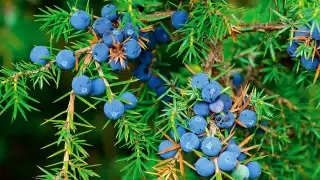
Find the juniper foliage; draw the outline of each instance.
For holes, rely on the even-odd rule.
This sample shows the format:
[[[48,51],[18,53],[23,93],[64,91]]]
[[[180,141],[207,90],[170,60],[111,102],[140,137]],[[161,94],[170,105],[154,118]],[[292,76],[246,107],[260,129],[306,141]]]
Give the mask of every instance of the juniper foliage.
[[[238,107],[233,107],[234,112],[240,111],[243,98],[249,99],[245,106],[255,110],[257,114],[259,124],[254,130],[237,132],[234,137],[242,141],[243,149],[250,147],[251,160],[258,160],[263,170],[262,179],[315,179],[320,176],[319,155],[320,128],[319,123],[320,93],[318,75],[320,71],[320,66],[314,71],[306,70],[301,63],[301,57],[316,58],[320,56],[318,42],[311,37],[312,32],[320,29],[319,1],[313,0],[263,0],[256,6],[248,9],[236,7],[227,1],[221,0],[210,0],[204,1],[194,0],[178,2],[178,1],[119,0],[114,2],[118,13],[129,19],[137,33],[141,27],[153,32],[155,27],[162,27],[172,40],[169,44],[158,44],[154,51],[155,57],[152,64],[152,73],[160,78],[164,82],[166,90],[159,96],[149,88],[147,83],[140,82],[136,77],[121,78],[119,73],[112,71],[108,63],[100,63],[93,60],[92,46],[102,40],[94,32],[92,24],[100,15],[100,9],[92,9],[88,0],[83,8],[79,2],[74,4],[68,3],[68,9],[63,9],[57,6],[39,10],[43,13],[35,15],[36,21],[42,23],[41,30],[50,34],[50,56],[42,57],[48,61],[46,65],[42,66],[25,61],[14,65],[13,69],[2,68],[0,80],[0,115],[12,110],[12,122],[20,116],[27,120],[30,111],[37,111],[38,101],[27,93],[34,88],[43,88],[44,84],[59,86],[63,73],[56,63],[56,55],[60,50],[55,43],[63,38],[65,45],[64,49],[72,50],[78,58],[73,72],[74,76],[86,74],[93,78],[102,77],[106,86],[106,93],[101,97],[81,97],[70,91],[55,101],[70,98],[65,111],[59,112],[53,117],[44,120],[43,125],[51,124],[57,129],[56,140],[42,148],[57,146],[61,149],[52,153],[48,158],[59,156],[61,160],[47,165],[43,164],[38,167],[42,172],[37,179],[85,179],[102,178],[94,171],[99,164],[88,164],[87,160],[90,155],[86,149],[91,144],[83,138],[95,128],[103,129],[107,126],[113,126],[116,130],[116,145],[131,152],[130,156],[117,160],[126,164],[119,171],[123,172],[123,178],[128,179],[155,178],[178,179],[185,175],[186,179],[197,177],[194,167],[194,157],[185,156],[180,149],[177,158],[162,161],[157,154],[160,141],[167,138],[171,129],[178,136],[177,125],[188,128],[186,119],[192,118],[192,107],[198,101],[202,101],[200,91],[190,85],[192,74],[199,72],[204,72],[210,75],[212,81],[216,80],[225,86],[222,92],[232,96],[235,104],[239,100]],[[127,103],[121,96],[126,90],[138,95],[138,107],[125,111],[125,115],[116,121],[106,120],[104,127],[94,127],[89,120],[82,117],[82,112],[95,111],[107,101],[111,102],[115,98]],[[90,14],[91,23],[88,29],[80,31],[73,29],[70,23],[70,16],[80,8]],[[184,10],[190,15],[187,24],[175,31],[170,23],[171,14],[177,10]],[[226,139],[231,138],[226,130],[219,130],[214,123],[210,123],[205,132]],[[232,75],[235,71],[245,76],[241,89],[232,85]],[[297,41],[301,44],[295,51],[296,57],[290,58],[286,48]],[[230,174],[218,170],[210,179],[233,179]],[[310,27],[310,37],[295,36],[301,26]],[[123,27],[128,25],[128,21],[118,21],[116,26]],[[78,103],[83,103],[88,107],[83,110],[77,108]],[[139,42],[141,47],[149,43],[142,38]],[[175,67],[168,76],[165,72],[171,66]],[[162,57],[167,54],[171,54],[170,60]],[[203,156],[202,152],[194,151],[197,156]],[[206,121],[210,122],[213,117],[208,117]],[[173,100],[168,103],[165,98]],[[263,135],[257,132],[263,130]],[[267,126],[261,124],[266,121]]]

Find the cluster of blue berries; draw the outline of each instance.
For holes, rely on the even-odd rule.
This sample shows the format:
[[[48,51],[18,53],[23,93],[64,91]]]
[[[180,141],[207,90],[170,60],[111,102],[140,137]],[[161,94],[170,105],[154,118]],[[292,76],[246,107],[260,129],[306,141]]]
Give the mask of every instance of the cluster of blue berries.
[[[299,28],[298,29],[294,35],[295,37],[291,44],[289,41],[287,48],[288,54],[292,57],[297,57],[296,51],[300,46],[303,43],[308,39],[316,46],[317,52],[320,45],[320,36],[319,31],[317,27],[316,26],[312,32],[308,26],[303,26]],[[301,56],[301,64],[305,69],[310,70],[315,70],[320,64],[318,53],[317,54],[316,52],[314,57],[307,57],[304,55]]]
[[[209,123],[215,123],[215,125],[221,129],[230,129],[235,123],[236,114],[233,113],[229,110],[232,108],[233,102],[229,95],[220,93],[223,89],[221,85],[216,81],[211,81],[206,73],[198,73],[192,77],[191,85],[192,87],[200,90],[203,101],[195,103],[193,107],[194,115],[187,123],[188,127],[184,128],[181,124],[176,127],[176,132],[172,129],[170,132],[170,136],[174,141],[166,140],[161,142],[158,149],[161,158],[167,159],[176,157],[177,149],[169,150],[175,145],[174,142],[179,142],[182,151],[189,153],[189,152],[201,150],[204,156],[198,159],[195,163],[195,169],[200,176],[206,177],[210,177],[216,172],[216,168],[227,173],[231,172],[233,177],[242,179],[257,178],[261,175],[261,168],[258,162],[250,162],[245,165],[238,163],[246,159],[246,154],[241,151],[241,147],[236,144],[235,139],[231,138],[225,147],[223,147],[223,138],[210,135],[206,130]],[[247,129],[255,127],[257,120],[257,116],[256,112],[249,109],[245,109],[239,113],[238,118],[242,125],[241,129]],[[218,162],[214,164],[214,158]]]

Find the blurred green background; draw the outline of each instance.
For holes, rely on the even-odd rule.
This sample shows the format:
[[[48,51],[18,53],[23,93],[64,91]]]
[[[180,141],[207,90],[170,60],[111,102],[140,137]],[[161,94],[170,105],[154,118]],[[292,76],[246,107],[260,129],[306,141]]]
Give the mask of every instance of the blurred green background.
[[[53,147],[42,150],[40,148],[55,140],[56,129],[52,127],[52,124],[40,125],[46,118],[50,118],[58,112],[65,110],[67,105],[67,99],[54,105],[52,102],[70,90],[70,83],[72,78],[72,74],[64,73],[59,89],[54,86],[45,86],[43,90],[35,89],[31,86],[29,91],[31,96],[35,98],[42,103],[33,105],[42,112],[36,112],[28,113],[28,123],[21,118],[12,123],[11,120],[11,111],[0,116],[0,180],[27,179],[31,179],[42,173],[36,166],[43,166],[51,162],[55,162],[55,159],[46,159],[46,157],[57,150]],[[33,14],[40,14],[39,7],[51,6],[55,5],[67,9],[66,0],[60,0],[50,1],[46,0],[0,0],[0,21],[0,65],[8,68],[12,68],[12,63],[17,62],[22,60],[29,61],[29,53],[34,45],[49,45],[49,36],[39,30],[40,23],[34,22]],[[121,175],[120,170],[123,165],[114,161],[127,154],[126,148],[120,149],[114,146],[116,132],[114,128],[110,125],[105,129],[101,131],[106,119],[100,106],[97,111],[92,112],[88,112],[83,116],[92,123],[97,128],[85,137],[88,142],[93,145],[88,151],[90,155],[89,164],[103,164],[94,170],[104,179],[121,179]],[[99,14],[100,9],[105,2],[102,0],[91,0],[91,5],[94,9],[95,14]],[[232,3],[238,6],[251,6],[257,1],[253,0],[234,1],[228,0]],[[80,103],[75,105],[77,109],[83,109],[86,107]],[[59,42],[55,46],[62,48],[65,43]],[[79,0],[80,3],[85,4],[87,0]],[[69,3],[74,3],[73,0]]]

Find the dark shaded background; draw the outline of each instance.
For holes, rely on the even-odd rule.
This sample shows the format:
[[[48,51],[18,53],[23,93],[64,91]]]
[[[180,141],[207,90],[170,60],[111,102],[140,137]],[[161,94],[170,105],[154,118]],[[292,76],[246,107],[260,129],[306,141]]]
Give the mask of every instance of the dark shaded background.
[[[30,96],[35,98],[42,103],[33,105],[42,112],[37,112],[27,113],[28,118],[28,122],[24,121],[21,117],[12,123],[11,118],[11,112],[10,111],[0,116],[0,180],[27,179],[31,179],[42,173],[36,166],[43,166],[52,162],[62,161],[59,159],[47,159],[45,158],[57,150],[52,147],[42,150],[40,148],[56,140],[55,134],[57,130],[50,124],[40,126],[44,119],[52,117],[58,112],[65,110],[67,105],[67,99],[54,104],[52,102],[70,90],[71,74],[65,73],[64,72],[60,86],[57,90],[54,86],[46,86],[41,90],[35,89],[30,85]],[[1,7],[0,22],[0,65],[8,68],[12,67],[11,63],[23,60],[28,61],[30,51],[34,45],[48,45],[50,37],[43,32],[39,31],[40,23],[35,23],[33,15],[41,12],[36,8],[56,5],[67,10],[66,1],[62,0],[49,1],[41,0],[2,0],[0,3]],[[114,147],[116,131],[111,124],[105,129],[101,131],[106,119],[100,106],[97,111],[85,113],[83,116],[93,124],[97,128],[92,132],[88,134],[85,138],[93,147],[87,149],[90,155],[89,164],[103,164],[94,170],[104,179],[120,179],[121,175],[120,170],[123,164],[119,163],[114,163],[116,159],[129,153],[125,148],[121,149]],[[91,3],[97,15],[104,3],[102,0],[91,0]],[[243,6],[245,2],[250,6],[253,4],[247,1],[233,1],[237,5]],[[76,103],[77,110],[82,110],[86,107],[80,103]],[[55,44],[62,49],[64,42]],[[85,3],[85,0],[80,0],[79,3]]]

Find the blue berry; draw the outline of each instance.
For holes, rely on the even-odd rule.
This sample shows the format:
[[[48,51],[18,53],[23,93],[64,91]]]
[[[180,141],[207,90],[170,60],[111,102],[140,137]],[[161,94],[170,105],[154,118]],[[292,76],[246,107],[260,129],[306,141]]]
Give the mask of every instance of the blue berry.
[[[128,23],[125,27],[123,31],[123,33],[126,40],[128,38],[137,40],[139,36],[139,29],[135,29],[132,24],[133,23]]]
[[[116,99],[113,99],[111,102],[107,101],[104,106],[104,112],[107,117],[112,120],[116,120],[120,118],[121,118],[124,113],[124,106],[122,102]]]
[[[155,33],[156,40],[159,42],[164,44],[169,42],[170,41],[170,37],[168,33],[166,32],[164,28],[160,27],[156,28],[156,29],[154,33]]]
[[[155,36],[155,33],[154,32],[150,32],[148,35],[148,38],[149,42],[147,43],[148,49],[155,49],[156,48],[157,40]]]
[[[240,73],[236,72],[234,72],[233,74],[232,72],[232,77],[233,77],[232,81],[233,85],[237,88],[241,87],[240,86],[243,82],[243,77]]]
[[[255,126],[257,122],[257,117],[256,112],[255,112],[251,110],[246,109],[242,111],[239,116],[239,121],[243,123],[247,128],[251,128]]]
[[[312,34],[312,38],[316,40],[320,40],[320,35],[319,31],[317,27],[316,26],[313,30]]]
[[[173,129],[170,130],[170,137],[176,141],[179,141],[182,136],[183,135],[187,132],[184,128],[178,125],[177,127],[176,125],[176,129],[179,136],[176,135]]]
[[[181,136],[180,140],[180,144],[183,151],[188,152],[192,152],[192,150],[197,150],[199,148],[200,142],[200,141],[197,135],[193,133],[189,132],[185,133],[185,134]]]
[[[290,46],[290,41],[287,46],[287,51],[290,57],[294,57],[293,58],[297,56],[297,54],[295,52],[299,46],[298,42],[296,41],[292,41],[292,43]]]
[[[98,78],[91,80],[91,94],[94,96],[98,96],[102,95],[105,91],[106,90],[106,86],[103,80],[104,79]]]
[[[301,64],[305,69],[309,70],[313,70],[317,69],[317,68],[320,63],[319,59],[316,55],[312,61],[312,57],[311,57],[307,59],[306,59],[304,55],[302,55],[301,60]]]
[[[220,92],[222,89],[219,83],[215,81],[216,82],[211,82],[203,87],[202,92],[201,90],[201,95],[205,102],[209,103],[213,103],[217,99],[220,94]]]
[[[92,50],[92,55],[95,60],[99,62],[106,62],[108,60],[109,56],[109,48],[106,44],[102,43],[99,43],[95,45],[94,46]]]
[[[30,54],[30,58],[33,63],[41,64],[42,65],[46,64],[47,60],[46,60],[40,57],[46,56],[50,56],[50,52],[49,51],[46,47],[42,46],[37,46],[33,48]]]
[[[132,22],[132,19],[130,13],[126,12],[125,12],[121,13],[121,14],[118,19],[119,19],[120,22],[124,24],[127,24]]]
[[[199,89],[202,89],[205,85],[209,84],[209,78],[207,74],[203,73],[199,73],[195,74],[192,78],[191,85]]]
[[[242,161],[246,159],[247,155],[245,153],[241,152],[237,159],[239,160],[237,161]]]
[[[161,96],[168,91],[168,87],[164,86],[160,86],[162,87],[157,88],[156,93],[159,98]],[[172,97],[171,97],[167,95],[163,97],[162,100],[166,102],[171,102],[172,101]]]
[[[112,29],[114,30],[105,31],[104,35],[103,33],[103,38],[104,44],[105,44],[109,47],[113,47],[113,44],[116,43],[122,43],[124,39],[124,36],[122,31],[117,29]]]
[[[188,18],[188,14],[184,11],[177,11],[173,13],[171,19],[172,24],[175,29],[179,29],[183,27],[183,25],[187,22]]]
[[[259,163],[255,162],[250,162],[246,165],[249,170],[249,178],[253,179],[258,178],[261,174],[261,167]]]
[[[239,164],[236,168],[232,173],[233,174],[231,174],[234,179],[237,180],[245,180],[249,179],[249,170],[245,165]]]
[[[84,96],[89,94],[91,90],[91,81],[88,77],[84,75],[80,75],[80,76],[75,77],[72,82],[72,88],[75,94],[79,95]]]
[[[103,17],[101,18],[96,19],[94,23],[93,24],[93,29],[95,33],[99,36],[103,36],[103,34],[107,31],[112,30],[113,28],[112,22],[106,18]]]
[[[193,107],[194,113],[197,115],[205,117],[209,115],[210,114],[209,105],[207,103],[203,102],[197,102]]]
[[[126,100],[127,101],[131,103],[132,104],[126,104],[124,105],[125,109],[132,109],[136,107],[137,105],[137,99],[135,95],[133,93],[129,92],[124,92],[121,97],[121,98]]]
[[[223,111],[227,111],[231,109],[232,105],[232,100],[228,94],[221,94],[218,99],[219,100],[221,100],[223,102],[224,106]]]
[[[207,137],[203,140],[201,145],[201,149],[204,154],[208,156],[214,156],[218,155],[222,148],[222,146],[220,140],[217,138],[212,136],[208,136],[210,137]]]
[[[232,138],[229,140],[230,144],[236,144],[236,140],[233,138]]]
[[[112,21],[116,20],[118,16],[117,13],[116,8],[117,10],[116,6],[112,5],[113,4],[108,4],[104,6],[101,11],[102,16],[110,20],[111,21]]]
[[[298,28],[297,32],[295,32],[294,36],[296,37],[300,36],[305,37],[309,37],[310,35],[310,31],[309,27],[305,26],[301,26],[303,27]]]
[[[195,167],[198,174],[203,177],[208,177],[213,175],[215,171],[215,166],[212,160],[209,159],[205,157],[200,157],[202,158],[199,158],[195,164]]]
[[[159,87],[164,85],[165,82],[159,77],[155,76],[151,76],[148,82],[148,86],[151,90],[156,91]]]
[[[169,148],[175,145],[170,141],[169,140],[165,140],[161,142],[158,148],[158,152],[160,152],[164,151],[164,150]],[[160,154],[160,157],[164,158],[162,159],[167,159],[172,158],[176,155],[177,151],[176,150],[173,150],[169,151],[165,153]]]
[[[139,44],[136,40],[132,39],[128,40],[123,46],[123,51],[126,55],[128,59],[135,59],[139,56],[141,52],[141,48]]]
[[[79,10],[72,14],[72,15],[70,19],[70,22],[73,28],[75,28],[77,30],[83,30],[89,26],[90,22],[90,16],[87,12],[82,10]]]
[[[216,102],[210,104],[209,107],[211,111],[211,112],[215,113],[219,113],[223,111],[224,109],[224,104],[221,100],[217,100]]]
[[[266,126],[268,126],[268,122],[264,120],[262,122],[261,120],[260,126],[268,127]],[[265,132],[263,129],[259,128],[256,133],[259,134],[264,134]]]
[[[133,72],[133,76],[140,80],[141,81],[146,81],[150,78],[151,74],[151,71],[149,67],[143,64],[139,64],[141,65],[137,66]]]
[[[201,134],[205,132],[205,127],[206,129],[207,124],[206,120],[201,116],[195,116],[191,118],[189,123],[188,126],[193,132],[197,134]]]
[[[124,68],[121,64],[121,62],[119,59],[117,62],[113,60],[113,62],[112,60],[109,64],[112,69],[112,70],[120,72],[123,72],[127,66],[128,63],[127,60],[124,60]]]
[[[60,68],[65,70],[72,69],[75,65],[76,60],[75,56],[73,52],[69,50],[63,50],[59,52],[56,57],[56,62],[58,67],[60,67]]]
[[[138,59],[141,64],[145,64],[148,65],[152,63],[153,55],[151,51],[145,50],[147,51],[142,51],[138,58]]]
[[[234,123],[234,117],[233,113],[232,113],[228,111],[227,111],[222,114],[217,115],[215,121],[216,121],[216,125],[220,128],[230,128]]]
[[[241,150],[239,146],[235,144],[231,144],[231,143],[227,146],[226,151],[228,151],[233,152],[237,158],[238,158],[241,152]]]
[[[219,157],[218,158],[218,164],[219,168],[223,171],[229,171],[233,170],[236,166],[236,161],[237,159],[234,153],[232,152],[226,151],[222,153],[221,153]]]

